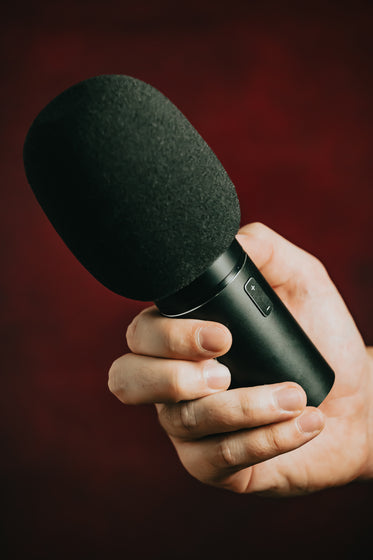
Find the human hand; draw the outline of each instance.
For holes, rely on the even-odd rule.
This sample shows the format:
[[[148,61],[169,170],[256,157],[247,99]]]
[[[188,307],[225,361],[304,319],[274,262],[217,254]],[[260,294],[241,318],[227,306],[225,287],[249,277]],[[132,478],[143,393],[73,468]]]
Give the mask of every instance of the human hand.
[[[138,314],[127,330],[127,341],[131,352],[114,361],[109,373],[109,389],[125,404],[155,403],[160,422],[172,441],[185,468],[200,481],[239,492],[258,492],[282,495],[291,495],[310,492],[330,486],[343,484],[359,477],[373,476],[372,443],[369,433],[372,390],[373,357],[367,350],[349,312],[323,266],[318,260],[261,224],[250,224],[239,231],[238,240],[336,373],[336,380],[331,392],[318,409],[307,407],[305,392],[295,383],[284,383],[226,391],[230,382],[229,370],[213,359],[227,352],[231,343],[230,333],[224,326],[211,322],[188,319],[169,319],[161,316],[154,306]]]

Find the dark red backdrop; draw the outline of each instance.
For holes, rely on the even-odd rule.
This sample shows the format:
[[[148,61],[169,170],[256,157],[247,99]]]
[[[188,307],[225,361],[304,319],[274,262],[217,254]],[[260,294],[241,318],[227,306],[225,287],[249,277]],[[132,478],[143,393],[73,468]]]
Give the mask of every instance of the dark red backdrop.
[[[367,2],[307,3],[229,1],[87,2],[66,0],[62,2],[9,2],[2,8],[1,161],[1,200],[2,268],[0,276],[2,300],[1,345],[2,366],[0,396],[3,415],[2,468],[4,528],[11,558],[44,559],[111,558],[255,558],[281,553],[289,558],[349,558],[368,539],[372,528],[368,505],[373,496],[371,484],[356,484],[307,497],[278,501],[230,494],[200,485],[183,471],[151,407],[126,408],[107,392],[107,371],[112,360],[125,351],[124,328],[141,306],[111,294],[86,273],[57,237],[35,201],[25,179],[21,159],[22,141],[34,115],[55,95],[76,81],[101,73],[127,73],[151,83],[171,98],[196,126],[222,160],[238,189],[244,221],[260,220],[323,259],[353,313],[367,343],[373,343],[372,300],[372,94],[372,4]]]

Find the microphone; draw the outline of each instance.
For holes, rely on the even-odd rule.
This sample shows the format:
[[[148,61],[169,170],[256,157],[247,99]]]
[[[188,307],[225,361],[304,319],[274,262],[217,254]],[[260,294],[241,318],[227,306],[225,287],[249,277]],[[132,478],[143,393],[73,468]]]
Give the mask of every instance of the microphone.
[[[103,75],[80,82],[61,93],[39,113],[28,132],[24,147],[24,160],[26,175],[36,197],[55,229],[85,268],[107,288],[125,297],[142,301],[154,301],[164,316],[213,320],[224,324],[231,330],[233,342],[230,351],[219,359],[231,372],[231,388],[289,381],[294,381],[304,387],[309,405],[318,406],[330,391],[334,381],[333,371],[235,239],[240,223],[240,208],[235,188],[219,160],[191,124],[169,99],[150,85],[129,76]]]

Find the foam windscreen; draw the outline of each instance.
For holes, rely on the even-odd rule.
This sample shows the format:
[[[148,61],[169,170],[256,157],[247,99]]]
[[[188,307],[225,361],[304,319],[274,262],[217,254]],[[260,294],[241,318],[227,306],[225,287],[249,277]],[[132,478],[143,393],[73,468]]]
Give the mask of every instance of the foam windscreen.
[[[127,76],[107,75],[88,79],[73,86],[59,95],[44,108],[32,124],[24,145],[24,163],[29,182],[37,198],[56,230],[81,263],[102,283],[113,291],[130,298],[147,301],[163,298],[186,286],[198,277],[231,243],[239,227],[240,211],[235,188],[217,157],[181,112],[160,92],[144,82]]]

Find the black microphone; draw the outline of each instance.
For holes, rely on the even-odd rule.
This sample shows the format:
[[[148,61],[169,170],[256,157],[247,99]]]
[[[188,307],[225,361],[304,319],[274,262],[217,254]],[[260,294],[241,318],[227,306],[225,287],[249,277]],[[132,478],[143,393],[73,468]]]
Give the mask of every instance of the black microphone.
[[[307,393],[308,404],[318,406],[327,395],[334,382],[334,374],[330,367],[235,239],[240,224],[240,210],[235,188],[223,167],[210,148],[184,116],[164,95],[150,85],[128,76],[104,75],[85,80],[66,90],[48,104],[35,119],[25,140],[24,159],[27,178],[39,202],[55,229],[82,264],[107,288],[126,297],[143,301],[154,301],[162,314],[171,317],[207,319],[225,324],[232,333],[233,343],[228,353],[218,359],[230,369],[232,379],[231,387],[250,386],[291,380],[300,384]]]

